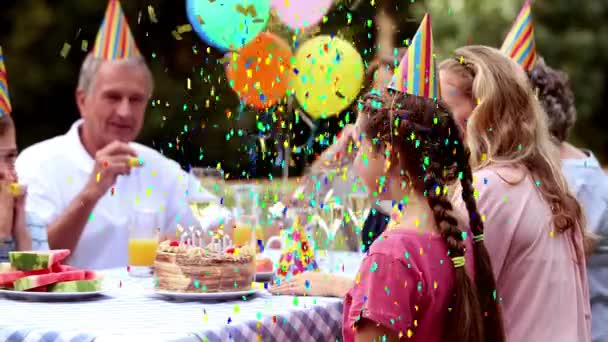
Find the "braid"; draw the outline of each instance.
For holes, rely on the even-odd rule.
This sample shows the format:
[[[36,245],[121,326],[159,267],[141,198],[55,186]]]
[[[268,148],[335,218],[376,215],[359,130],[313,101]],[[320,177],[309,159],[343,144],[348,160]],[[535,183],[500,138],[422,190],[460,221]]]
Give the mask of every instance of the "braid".
[[[468,275],[465,267],[454,267],[455,277],[454,293],[451,304],[451,309],[448,313],[445,330],[450,332],[449,336],[442,337],[446,341],[482,341],[484,327],[478,321],[482,311],[472,281]],[[449,258],[464,257],[466,249],[464,243],[465,236],[459,226],[459,222],[451,213],[453,208],[447,197],[441,190],[437,191],[436,177],[428,176],[425,182],[425,190],[428,203],[433,213],[437,228],[447,246]],[[430,172],[437,176],[443,169]]]
[[[484,229],[482,220],[477,208],[476,200],[474,196],[473,177],[471,168],[469,162],[470,151],[461,142],[457,147],[457,151],[458,159],[462,161],[459,169],[462,174],[461,184],[462,188],[462,197],[469,215],[470,228],[475,238],[475,242],[479,242],[483,241],[483,235]]]
[[[456,148],[457,161],[459,159],[459,169],[462,174],[461,182],[462,192],[462,197],[469,215],[470,227],[474,237],[475,282],[477,289],[479,302],[483,313],[484,327],[484,341],[505,341],[504,328],[502,320],[502,316],[497,301],[496,283],[491,264],[489,254],[483,242],[484,227],[483,222],[477,208],[474,192],[472,171],[469,162],[470,152],[463,143],[460,138]],[[455,121],[452,125],[456,126]]]

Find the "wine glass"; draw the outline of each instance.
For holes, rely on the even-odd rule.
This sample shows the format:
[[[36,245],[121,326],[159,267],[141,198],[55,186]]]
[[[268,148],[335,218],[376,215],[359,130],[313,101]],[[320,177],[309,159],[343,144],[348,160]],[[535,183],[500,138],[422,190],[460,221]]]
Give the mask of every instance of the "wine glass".
[[[321,204],[315,211],[316,213],[315,217],[317,225],[326,233],[327,239],[327,248],[329,259],[329,265],[330,273],[334,273],[335,263],[335,255],[334,251],[335,247],[336,235],[343,225],[344,207],[340,204],[333,201],[329,201]]]
[[[346,197],[347,213],[355,228],[355,236],[359,237],[365,221],[371,211],[372,203],[364,186],[360,181],[356,181],[353,185],[353,190]]]
[[[201,224],[202,225],[206,210],[211,207],[220,204],[223,199],[225,184],[223,171],[215,168],[206,168],[194,167],[190,169],[189,178],[191,184],[188,191],[188,197],[189,205],[194,215]]]

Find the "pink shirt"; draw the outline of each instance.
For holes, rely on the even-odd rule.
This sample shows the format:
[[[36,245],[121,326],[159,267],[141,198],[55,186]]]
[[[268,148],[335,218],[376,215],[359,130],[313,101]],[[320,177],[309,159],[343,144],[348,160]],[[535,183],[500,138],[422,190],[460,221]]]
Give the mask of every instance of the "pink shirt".
[[[422,233],[409,229],[388,229],[371,246],[369,254],[362,262],[353,287],[345,297],[343,316],[343,334],[345,342],[354,341],[355,333],[354,328],[359,318],[365,318],[376,322],[404,337],[413,334],[412,341],[438,342],[442,340],[443,324],[448,308],[448,298],[452,294],[454,279],[454,268],[451,260],[447,255],[447,249],[440,235],[433,233]],[[465,265],[469,274],[473,274],[474,265],[471,250],[471,239],[469,234],[466,242],[468,251],[465,256]]]
[[[590,340],[590,307],[586,272],[584,259],[577,263],[575,246],[583,251],[582,240],[578,234],[552,232],[553,228],[551,212],[531,177],[521,169],[502,167],[490,167],[476,172],[474,176],[479,211],[484,219],[485,231],[485,244],[489,252],[502,305],[507,341],[528,341],[577,342]],[[467,212],[460,197],[454,202],[462,212]]]

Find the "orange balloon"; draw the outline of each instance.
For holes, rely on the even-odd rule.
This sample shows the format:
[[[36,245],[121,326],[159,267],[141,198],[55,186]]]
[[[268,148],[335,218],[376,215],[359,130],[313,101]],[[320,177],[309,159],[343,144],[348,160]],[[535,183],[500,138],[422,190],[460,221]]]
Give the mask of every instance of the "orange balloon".
[[[284,40],[273,34],[266,32],[262,32],[251,42],[232,55],[226,69],[227,76],[231,86],[243,102],[258,109],[264,109],[277,103],[286,93],[288,86],[293,54],[290,47]]]

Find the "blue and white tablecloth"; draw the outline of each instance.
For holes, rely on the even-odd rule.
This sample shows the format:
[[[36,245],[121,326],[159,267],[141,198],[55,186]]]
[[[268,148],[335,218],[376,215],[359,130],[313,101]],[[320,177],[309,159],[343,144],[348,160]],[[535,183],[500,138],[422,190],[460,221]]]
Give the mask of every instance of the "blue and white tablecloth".
[[[0,298],[0,341],[17,342],[145,341],[334,341],[341,340],[342,300],[335,298],[273,296],[264,291],[253,298],[219,302],[183,302],[158,298],[153,292],[152,278],[142,279],[129,277],[125,269],[104,271],[105,296],[94,300],[75,302],[30,302]],[[353,274],[358,263],[358,257],[346,257],[339,260],[344,262],[345,273]]]

